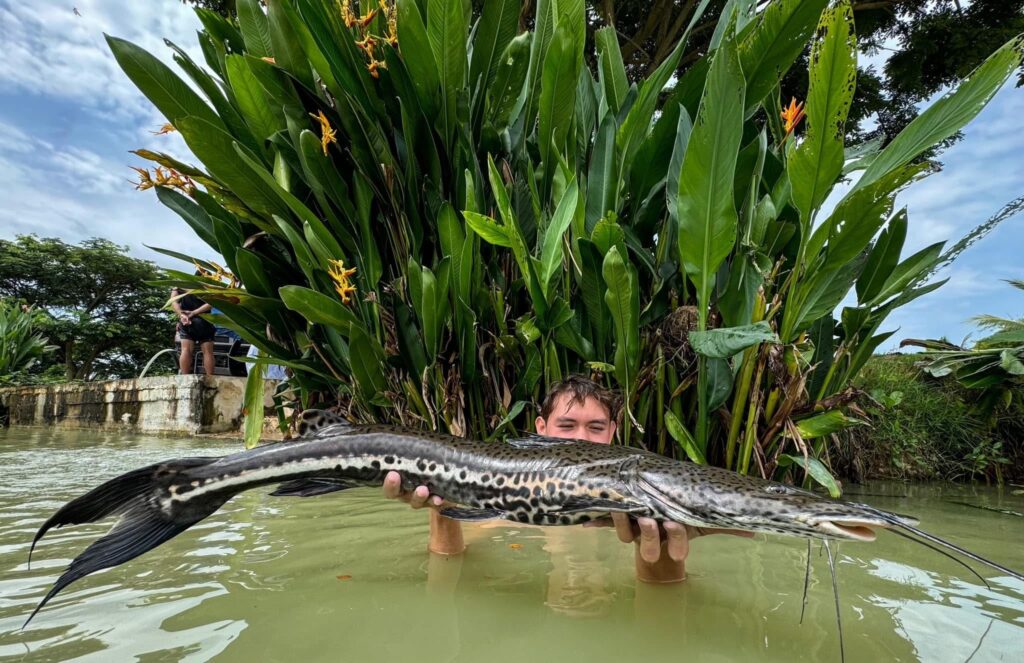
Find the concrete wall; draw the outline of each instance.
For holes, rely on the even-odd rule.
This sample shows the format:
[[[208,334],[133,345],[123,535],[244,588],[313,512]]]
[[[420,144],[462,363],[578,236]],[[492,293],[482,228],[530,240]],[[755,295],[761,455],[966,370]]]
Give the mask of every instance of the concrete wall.
[[[238,430],[242,419],[245,378],[222,376],[180,375],[70,384],[0,388],[0,416],[5,409],[10,425],[51,425],[60,427],[110,429],[165,433],[217,433]],[[266,385],[265,393],[272,394],[274,382]]]

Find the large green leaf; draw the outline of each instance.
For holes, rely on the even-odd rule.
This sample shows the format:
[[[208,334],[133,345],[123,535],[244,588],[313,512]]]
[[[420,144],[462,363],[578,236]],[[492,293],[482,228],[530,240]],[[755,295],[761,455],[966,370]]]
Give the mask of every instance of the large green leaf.
[[[178,214],[204,242],[216,250],[219,248],[214,232],[213,224],[208,214],[198,205],[185,196],[167,187],[156,187],[157,196],[160,202]]]
[[[555,31],[544,66],[541,86],[539,108],[539,127],[537,138],[546,183],[550,183],[556,169],[559,156],[566,154],[566,140],[572,124],[578,75],[577,51],[581,52],[582,46],[574,41],[572,29],[566,24],[560,23]]]
[[[383,394],[387,389],[387,382],[383,368],[386,364],[384,354],[376,340],[372,338],[359,325],[353,324],[350,330],[350,353],[352,373],[356,383],[366,401],[380,405],[391,404]]]
[[[603,277],[607,288],[604,299],[613,319],[616,343],[615,357],[616,375],[619,384],[629,392],[635,379],[640,353],[639,324],[639,287],[633,267],[620,256],[618,247],[612,247],[605,256],[603,267]]]
[[[443,260],[438,268],[438,278],[430,268],[419,265],[410,257],[408,268],[410,298],[421,325],[428,364],[433,364],[439,351],[443,328],[447,320],[449,309],[447,301],[448,295],[448,259]]]
[[[177,127],[177,119],[185,117],[193,117],[223,128],[221,121],[196,93],[165,65],[152,55],[131,42],[107,35],[106,40],[119,65],[132,81],[169,121]]]
[[[751,110],[764,99],[780,81],[804,49],[828,0],[775,0],[759,13],[757,21],[740,45],[739,52],[742,68],[747,83],[746,102]]]
[[[467,301],[469,296],[473,264],[471,253],[465,254],[467,236],[458,220],[457,214],[451,204],[446,201],[442,205],[438,213],[437,225],[439,238],[442,246],[443,255],[451,259],[453,276],[452,281],[452,289],[457,297]]]
[[[531,37],[531,33],[526,32],[514,38],[507,46],[502,54],[487,93],[487,119],[497,131],[503,129],[508,125],[517,100],[522,92],[528,71]]]
[[[525,122],[527,130],[531,130],[535,120],[542,75],[547,57],[547,52],[554,34],[556,23],[555,12],[556,0],[538,0],[536,6],[533,36],[531,42],[531,49],[529,67],[527,78],[524,103]]]
[[[858,302],[862,304],[875,298],[878,294],[898,263],[907,233],[908,222],[906,210],[902,209],[894,216],[873,246],[864,269],[856,283]]]
[[[780,335],[783,343],[792,342],[798,334],[811,326],[819,317],[831,313],[840,303],[853,286],[863,267],[867,257],[862,253],[852,260],[833,269],[815,271],[810,278],[800,282],[795,294],[789,298]],[[789,326],[791,320],[796,324],[792,327]]]
[[[920,114],[908,125],[876,156],[855,185],[855,189],[862,188],[876,181],[888,173],[908,163],[923,152],[956,133],[976,116],[987,104],[1014,70],[1020,65],[1024,39],[1023,34],[1006,43],[965,79],[959,86],[942,97]]]
[[[200,89],[206,97],[231,134],[237,139],[252,150],[257,150],[259,145],[241,115],[225,94],[220,82],[215,80],[213,76],[199,67],[189,56],[185,51],[170,41],[166,41],[167,45],[175,51],[174,60]]]
[[[916,164],[890,173],[869,187],[853,191],[843,198],[826,221],[816,228],[807,244],[806,257],[812,262],[824,247],[825,262],[819,266],[826,270],[835,270],[861,253],[869,244],[871,239],[884,224],[892,210],[896,194],[914,180],[923,177],[929,168],[928,164]]]
[[[336,299],[302,286],[290,285],[281,287],[278,292],[285,306],[313,323],[325,325],[347,335],[350,326],[361,324],[352,311]]]
[[[945,242],[940,242],[928,246],[909,257],[895,266],[889,274],[879,292],[869,301],[864,303],[870,305],[875,305],[901,293],[920,276],[932,268],[941,258],[941,252]]]
[[[415,0],[398,0],[397,26],[400,46],[404,62],[410,73],[410,78],[417,91],[420,103],[427,114],[431,116],[436,108],[440,85],[437,60],[436,61],[422,16]]]
[[[669,213],[670,221],[674,224],[678,224],[678,189],[675,185],[679,180],[682,167],[693,126],[691,117],[683,106],[679,106],[679,115],[675,132],[674,140],[666,182],[671,184],[666,185],[666,205]]]
[[[108,36],[107,41],[118,63],[132,81],[178,130],[191,150],[206,166],[212,175],[224,183],[253,210],[259,213],[269,214],[280,210],[245,170],[239,168],[233,145],[235,139],[218,116],[200,99],[196,93],[159,60],[130,42]]]
[[[733,372],[728,361],[721,358],[710,358],[705,360],[707,387],[707,411],[713,411],[725,404],[732,390],[733,382]]]
[[[734,45],[730,40],[715,53],[705,92],[684,158],[677,187],[678,247],[683,268],[697,288],[699,315],[703,326],[717,269],[731,251],[735,240],[737,221],[733,190],[736,161],[742,135],[743,117],[744,81]]]
[[[521,6],[517,0],[492,0],[484,4],[473,43],[469,82],[471,91],[478,89],[482,92],[487,90],[498,66],[499,59],[506,48],[516,34]]]
[[[236,274],[241,280],[247,290],[258,296],[270,298],[276,294],[259,255],[252,251],[239,247],[235,255]]]
[[[494,246],[512,247],[512,242],[505,228],[497,223],[493,218],[480,214],[464,210],[463,215],[468,225],[483,239]]]
[[[715,329],[704,331],[691,331],[688,337],[691,346],[695,352],[706,357],[727,359],[751,346],[761,343],[778,343],[779,339],[766,320],[753,324],[737,327]]]
[[[792,188],[792,200],[805,220],[809,220],[825,200],[841,172],[844,161],[844,143],[846,118],[854,95],[857,67],[857,48],[853,25],[853,13],[848,0],[843,0],[822,13],[812,47],[809,74],[810,83],[806,106],[807,119],[805,137],[787,164]]]
[[[598,68],[599,78],[604,90],[605,99],[613,115],[618,113],[625,99],[629,86],[615,28],[610,25],[595,31],[594,36],[598,57]]]
[[[574,178],[562,196],[555,211],[544,232],[541,248],[541,270],[540,277],[542,289],[547,295],[551,294],[550,282],[552,278],[561,266],[563,237],[567,231],[577,209],[578,195],[578,187]]]
[[[245,384],[243,407],[244,421],[244,444],[247,449],[255,447],[261,437],[264,417],[264,396],[265,362],[257,360],[250,369]]]
[[[803,439],[810,439],[826,436],[853,426],[864,425],[864,421],[848,417],[840,410],[830,410],[799,420],[795,422],[798,431]]]
[[[588,187],[585,217],[586,227],[592,229],[599,219],[609,211],[615,211],[618,188],[616,149],[615,140],[615,120],[609,112],[603,119],[598,129],[588,175],[587,183]]]
[[[607,334],[606,330],[609,326],[607,305],[604,300],[604,290],[602,272],[604,256],[594,243],[589,240],[580,238],[578,242],[581,261],[581,274],[579,278],[579,284],[591,330],[588,338],[593,342],[598,353],[603,356]]]
[[[428,0],[427,37],[436,63],[442,100],[437,119],[439,130],[450,149],[453,143],[457,122],[457,98],[465,83],[467,60],[467,47],[466,43],[467,25],[462,0]]]
[[[229,55],[225,60],[229,83],[238,107],[253,133],[261,142],[268,139],[277,132],[285,128],[283,117],[280,112],[274,112],[259,82],[250,69],[244,57],[240,55]]]
[[[810,457],[806,459],[802,456],[786,454],[782,454],[779,459],[778,466],[783,467],[795,464],[805,469],[811,478],[827,489],[830,495],[834,498],[839,498],[841,494],[841,490],[838,483],[821,461],[816,458]]]
[[[273,56],[277,66],[288,72],[309,89],[313,89],[314,85],[311,65],[304,52],[301,38],[292,24],[288,10],[282,7],[289,0],[267,0],[267,12]]]
[[[273,57],[273,52],[268,18],[260,6],[259,0],[237,0],[236,7],[241,34],[246,48],[246,52],[255,57]]]
[[[703,453],[691,434],[679,420],[671,410],[664,411],[664,420],[666,429],[671,436],[680,446],[692,462],[704,465],[706,465],[707,461]]]

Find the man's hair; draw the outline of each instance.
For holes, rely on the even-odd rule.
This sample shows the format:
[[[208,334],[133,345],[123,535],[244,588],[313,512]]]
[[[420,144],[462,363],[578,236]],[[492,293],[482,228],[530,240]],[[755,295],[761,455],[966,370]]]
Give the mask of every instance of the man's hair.
[[[617,393],[604,387],[588,377],[578,374],[571,374],[563,380],[558,382],[551,386],[541,406],[540,415],[545,421],[550,417],[560,396],[564,394],[569,394],[569,405],[576,403],[582,405],[589,398],[594,398],[608,410],[610,421],[616,421],[620,404],[620,400]]]

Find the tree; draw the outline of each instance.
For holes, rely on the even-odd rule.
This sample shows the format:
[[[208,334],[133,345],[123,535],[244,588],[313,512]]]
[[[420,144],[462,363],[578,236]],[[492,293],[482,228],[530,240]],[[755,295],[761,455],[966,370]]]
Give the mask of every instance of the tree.
[[[36,370],[43,370],[55,364],[63,364],[66,379],[90,379],[134,377],[151,355],[173,342],[174,325],[169,314],[161,310],[168,296],[167,290],[145,284],[163,275],[153,263],[125,255],[127,249],[104,239],[92,239],[75,246],[54,238],[19,236],[15,241],[0,240],[0,296],[23,300],[41,311],[37,327],[58,349],[38,364]]]

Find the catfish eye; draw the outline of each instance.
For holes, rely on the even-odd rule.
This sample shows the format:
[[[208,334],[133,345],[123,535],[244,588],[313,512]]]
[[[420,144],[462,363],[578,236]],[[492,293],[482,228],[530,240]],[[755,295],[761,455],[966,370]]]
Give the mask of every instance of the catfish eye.
[[[778,494],[787,494],[792,491],[787,487],[782,485],[770,485],[766,487],[766,491],[771,493]]]

